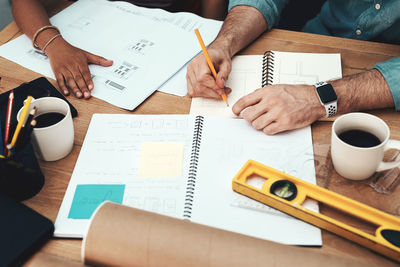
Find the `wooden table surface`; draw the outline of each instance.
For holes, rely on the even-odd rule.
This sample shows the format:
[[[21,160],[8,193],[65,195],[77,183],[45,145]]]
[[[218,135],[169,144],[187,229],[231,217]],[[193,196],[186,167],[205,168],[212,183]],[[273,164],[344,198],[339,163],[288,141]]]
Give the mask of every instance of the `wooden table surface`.
[[[94,97],[87,101],[77,99],[72,96],[66,97],[77,109],[80,115],[74,119],[75,136],[74,147],[71,153],[64,159],[54,162],[40,162],[41,169],[45,176],[46,180],[44,187],[38,195],[23,203],[42,214],[54,222],[60,206],[85,136],[92,114],[97,113],[156,114],[187,114],[190,108],[191,98],[174,96],[160,92],[156,92],[132,112],[127,111],[111,105]],[[262,54],[267,50],[325,53],[341,53],[342,69],[344,76],[356,73],[370,69],[375,63],[400,56],[400,46],[317,35],[281,30],[274,30],[262,36],[247,48],[243,50],[240,54]],[[333,168],[329,156],[331,120],[317,122],[312,125],[313,141],[318,185],[319,185],[394,215],[400,215],[400,186],[390,195],[378,194],[368,184],[369,180],[356,182],[344,179],[337,174]],[[322,230],[323,247],[319,248],[307,248],[322,253],[364,260],[384,266],[396,266],[394,262],[358,245]],[[0,93],[10,90],[25,82],[33,80],[41,75],[0,57]],[[42,248],[40,252],[56,255],[76,261],[80,261],[81,240],[53,238]],[[391,130],[391,138],[400,139],[400,116],[391,109],[370,111],[386,120]],[[18,28],[14,22],[0,32],[0,45],[20,35]],[[321,212],[325,214],[333,214],[329,208],[321,206]],[[343,216],[343,222],[353,223]],[[49,79],[52,84],[58,88],[54,80]],[[59,10],[57,5],[52,10]]]

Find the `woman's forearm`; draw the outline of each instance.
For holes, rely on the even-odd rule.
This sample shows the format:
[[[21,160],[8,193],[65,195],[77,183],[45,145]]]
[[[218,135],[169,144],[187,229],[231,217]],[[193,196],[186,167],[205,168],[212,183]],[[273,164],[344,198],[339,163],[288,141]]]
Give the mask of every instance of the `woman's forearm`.
[[[41,28],[46,25],[50,25],[49,17],[43,5],[40,1],[36,0],[12,0],[12,11],[14,19],[18,26],[21,31],[25,34],[31,39],[33,38],[35,33]],[[38,36],[36,40],[37,45],[42,48],[48,40],[58,33],[55,29],[48,29],[48,30],[41,32]]]

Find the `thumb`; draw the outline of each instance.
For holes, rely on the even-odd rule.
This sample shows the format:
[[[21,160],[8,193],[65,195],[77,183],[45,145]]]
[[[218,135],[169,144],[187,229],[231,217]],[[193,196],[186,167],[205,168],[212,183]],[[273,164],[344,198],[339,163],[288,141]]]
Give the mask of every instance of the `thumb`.
[[[219,71],[217,74],[216,82],[217,86],[223,89],[224,87],[225,89],[225,84],[228,78],[229,74],[231,70],[231,63],[226,61],[219,66]]]
[[[88,52],[87,51],[87,55],[88,63],[90,63],[106,67],[110,66],[114,63],[112,62],[114,61],[106,59],[103,57],[92,54]]]

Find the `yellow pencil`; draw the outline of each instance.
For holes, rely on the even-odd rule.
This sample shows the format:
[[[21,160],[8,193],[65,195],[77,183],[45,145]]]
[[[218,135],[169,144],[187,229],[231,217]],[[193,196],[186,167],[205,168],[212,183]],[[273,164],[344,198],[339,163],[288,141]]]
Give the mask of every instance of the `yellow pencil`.
[[[203,53],[205,57],[213,75],[215,79],[217,78],[217,74],[212,62],[207,51],[204,43],[200,34],[199,30],[197,29],[195,29],[195,33],[203,51]],[[226,103],[228,107],[229,105],[227,101],[227,97],[225,93],[224,92],[221,96],[225,103]]]
[[[15,147],[16,142],[17,142],[19,134],[23,125],[29,110],[29,106],[30,106],[32,100],[32,96],[28,96],[24,105],[23,111],[22,112],[18,123],[11,142],[11,147]],[[11,155],[10,150],[8,153],[9,158]]]

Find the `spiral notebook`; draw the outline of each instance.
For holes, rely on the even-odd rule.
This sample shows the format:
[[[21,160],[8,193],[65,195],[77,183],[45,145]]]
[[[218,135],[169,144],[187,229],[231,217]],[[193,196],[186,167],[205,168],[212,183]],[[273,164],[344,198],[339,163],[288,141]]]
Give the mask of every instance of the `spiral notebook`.
[[[315,183],[313,148],[310,127],[274,136],[268,136],[250,127],[246,121],[228,118],[195,116],[189,115],[136,115],[114,114],[95,114],[92,119],[55,223],[55,235],[59,237],[84,237],[89,220],[95,209],[105,200],[109,200],[126,205],[231,231],[288,244],[307,245],[321,245],[321,238],[319,229],[245,197],[232,191],[232,179],[248,159],[253,159],[311,182]],[[317,203],[311,203],[309,207],[318,211]]]
[[[274,84],[314,84],[320,81],[334,80],[342,77],[340,54],[304,53],[272,51],[268,51],[263,55],[247,55],[235,56],[232,61],[232,70],[226,84],[232,91],[228,96],[228,101],[231,106],[242,97],[261,87]],[[236,117],[232,112],[231,108],[227,108],[224,102],[219,100],[200,98],[193,98],[190,111],[190,114],[199,115],[213,115],[227,117]]]

